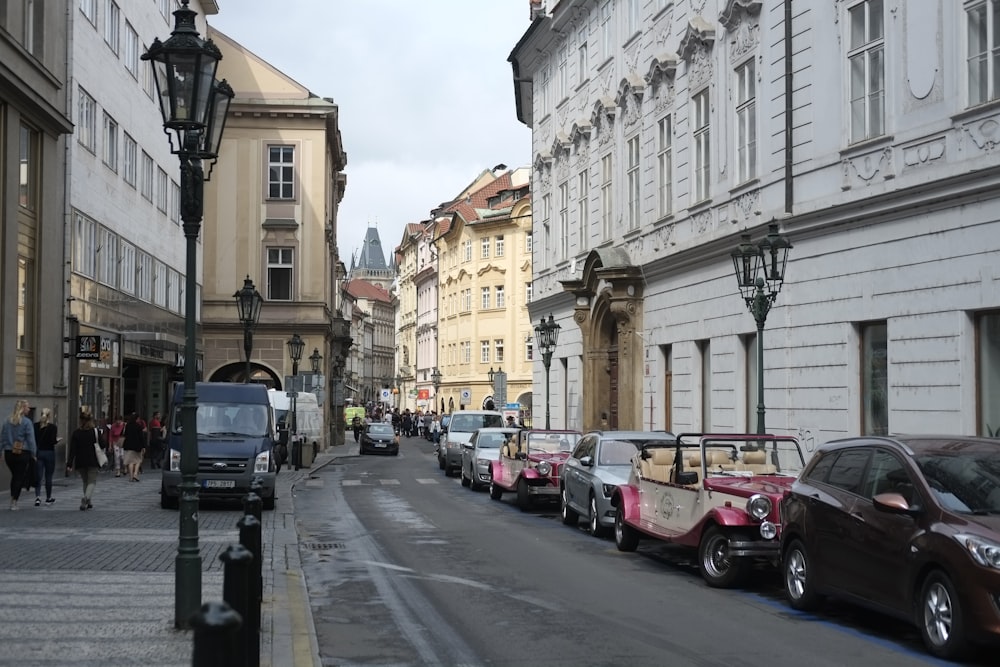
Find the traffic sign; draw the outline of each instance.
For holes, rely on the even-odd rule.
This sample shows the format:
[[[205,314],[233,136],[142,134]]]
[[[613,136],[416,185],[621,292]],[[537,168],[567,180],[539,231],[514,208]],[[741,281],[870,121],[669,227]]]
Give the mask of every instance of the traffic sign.
[[[383,400],[387,400],[390,398],[391,394],[391,390],[387,388],[383,388],[382,390],[381,388],[381,397]]]
[[[471,389],[462,389],[461,394],[461,399],[463,404],[467,404],[471,402],[472,394]]]

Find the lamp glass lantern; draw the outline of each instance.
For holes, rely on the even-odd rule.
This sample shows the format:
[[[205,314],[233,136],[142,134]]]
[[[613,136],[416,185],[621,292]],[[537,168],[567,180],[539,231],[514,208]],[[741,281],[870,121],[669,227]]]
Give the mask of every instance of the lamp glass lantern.
[[[286,342],[290,358],[293,363],[292,375],[298,375],[298,365],[302,358],[305,345],[305,341],[295,332],[292,337]]]
[[[491,367],[487,374],[489,382],[492,385],[494,381],[496,373],[492,367]]]
[[[435,389],[436,394],[441,384],[441,379],[442,375],[438,367],[434,367],[434,368],[431,374],[432,382]]]
[[[244,334],[245,372],[244,382],[249,384],[251,373],[251,359],[253,347],[253,332],[259,320],[263,299],[247,274],[244,282],[244,286],[233,295],[236,300],[239,319],[243,327]]]
[[[316,374],[320,373],[321,369],[322,356],[319,352],[318,348],[314,348],[314,352],[310,355],[309,359],[311,363],[311,368],[313,373]]]

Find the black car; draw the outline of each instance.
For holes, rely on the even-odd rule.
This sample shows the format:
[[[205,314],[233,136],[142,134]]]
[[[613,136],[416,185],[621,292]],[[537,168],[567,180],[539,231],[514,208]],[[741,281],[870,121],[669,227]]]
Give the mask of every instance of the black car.
[[[366,425],[362,432],[360,442],[360,454],[379,453],[398,455],[399,451],[399,438],[396,434],[392,425],[387,423],[377,422]]]

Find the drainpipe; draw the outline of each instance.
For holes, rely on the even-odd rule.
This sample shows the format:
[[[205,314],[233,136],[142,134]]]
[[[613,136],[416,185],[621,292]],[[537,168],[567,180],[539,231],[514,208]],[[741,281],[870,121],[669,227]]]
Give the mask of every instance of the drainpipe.
[[[793,213],[794,198],[793,177],[793,71],[792,60],[793,56],[792,45],[792,0],[784,0],[784,82],[785,86],[784,95],[785,108],[784,115],[785,162],[784,167],[785,203],[784,209],[787,216]]]

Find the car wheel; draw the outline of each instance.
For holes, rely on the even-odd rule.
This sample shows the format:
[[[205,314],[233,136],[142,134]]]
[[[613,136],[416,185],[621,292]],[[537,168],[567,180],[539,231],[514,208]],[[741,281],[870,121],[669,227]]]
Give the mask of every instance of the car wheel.
[[[568,495],[565,487],[563,487],[560,494],[561,504],[561,512],[560,512],[562,521],[565,525],[576,526],[579,520],[579,514],[569,506]]]
[[[815,592],[813,584],[809,560],[802,542],[798,540],[793,540],[785,552],[783,560],[783,572],[786,595],[791,607],[798,610],[806,611],[815,609],[821,601],[821,596]]]
[[[589,512],[588,531],[592,536],[600,538],[605,534],[605,529],[601,524],[596,501],[596,497],[591,493],[589,505]]]
[[[521,478],[518,482],[516,491],[517,495],[516,505],[523,511],[527,511],[530,506],[530,498],[528,485],[525,479]]]
[[[638,545],[640,538],[639,533],[634,529],[625,523],[623,509],[619,506],[616,511],[614,528],[615,540],[617,548],[621,551],[628,552],[635,551]]]
[[[744,577],[747,571],[748,562],[744,560],[730,556],[729,541],[727,533],[717,527],[713,526],[704,532],[699,547],[699,568],[704,579],[708,585],[718,588],[730,588],[736,586]]]
[[[444,470],[446,470],[446,467],[444,459],[440,456],[438,456],[438,461],[439,469]]]
[[[491,499],[496,500],[501,500],[504,491],[491,480],[489,486],[489,494]]]
[[[465,487],[470,487],[471,480],[466,474],[465,466],[463,465],[461,472],[461,485]]]
[[[924,643],[929,652],[940,658],[951,660],[957,660],[966,656],[969,649],[965,634],[964,617],[958,595],[949,577],[943,571],[933,571],[925,578],[921,591],[918,621]]]

